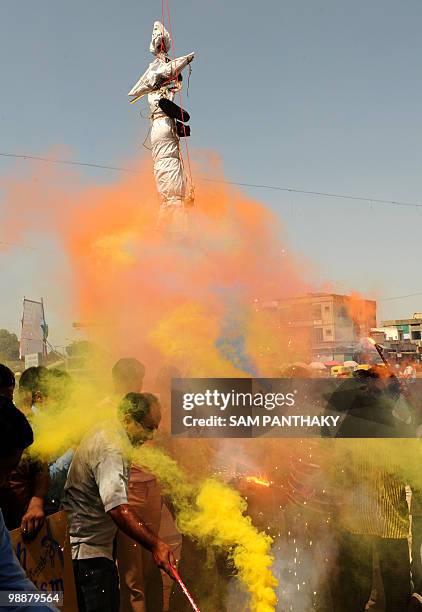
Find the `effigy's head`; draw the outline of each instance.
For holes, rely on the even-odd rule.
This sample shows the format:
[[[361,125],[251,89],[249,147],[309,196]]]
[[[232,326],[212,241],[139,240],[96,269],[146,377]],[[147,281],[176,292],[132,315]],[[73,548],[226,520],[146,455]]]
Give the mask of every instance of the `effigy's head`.
[[[151,42],[150,45],[150,52],[156,55],[162,53],[166,53],[170,50],[171,44],[171,39],[170,35],[163,25],[160,21],[155,21],[154,23]]]

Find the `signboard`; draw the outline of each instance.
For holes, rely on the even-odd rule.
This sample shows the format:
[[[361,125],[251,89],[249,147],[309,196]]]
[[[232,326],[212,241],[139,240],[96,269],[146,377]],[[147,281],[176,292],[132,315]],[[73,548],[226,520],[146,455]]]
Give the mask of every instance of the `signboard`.
[[[261,437],[276,438],[280,437],[293,438],[331,437],[342,438],[414,438],[416,433],[413,427],[407,425],[407,420],[398,418],[393,411],[397,407],[392,402],[387,390],[382,394],[386,404],[385,413],[388,417],[383,421],[377,417],[372,404],[363,402],[364,407],[360,411],[344,410],[344,395],[346,386],[350,405],[361,405],[364,398],[379,396],[380,391],[373,378],[359,379],[351,377],[347,382],[342,378],[237,378],[173,378],[171,392],[171,431],[174,436],[190,438],[256,438]]]
[[[41,592],[62,592],[64,597],[62,612],[74,612],[78,609],[69,540],[65,511],[61,511],[50,516],[34,540],[23,539],[20,528],[12,531],[11,536],[14,549],[20,563],[29,578]]]
[[[29,354],[39,353],[45,356],[46,352],[46,341],[48,330],[45,320],[43,301],[40,302],[24,299],[23,306],[23,313],[20,346],[20,354],[21,358]]]
[[[25,357],[25,369],[32,367],[36,367],[39,366],[39,361],[40,361],[38,352],[33,354],[26,354]]]

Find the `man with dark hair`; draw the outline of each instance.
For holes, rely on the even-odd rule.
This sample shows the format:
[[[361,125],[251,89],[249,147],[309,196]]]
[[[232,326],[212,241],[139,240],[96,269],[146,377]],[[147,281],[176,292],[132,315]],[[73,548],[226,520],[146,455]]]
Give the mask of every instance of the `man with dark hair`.
[[[0,487],[5,485],[14,469],[19,465],[23,451],[33,443],[33,432],[26,418],[14,405],[10,399],[0,395]],[[22,591],[27,592],[36,591],[36,587],[27,578],[14,552],[9,534],[4,522],[2,513],[0,509],[0,591]],[[29,607],[20,605],[7,607],[11,611],[27,612],[35,609],[44,612],[54,610],[48,606],[35,606]]]
[[[121,602],[120,607],[121,612],[158,612],[162,611],[163,587],[161,574],[153,562],[151,553],[144,548],[134,546],[133,540],[120,530],[117,540],[117,556],[120,579]],[[155,476],[133,463],[130,469],[128,502],[142,521],[154,534],[159,532],[161,520],[162,502],[161,491]],[[142,388],[145,368],[137,359],[123,358],[118,361],[112,371],[115,393],[121,400],[121,393],[125,393],[126,397],[120,407],[126,406],[130,413],[137,416],[140,420],[144,419],[157,400],[153,395],[145,393],[138,393]],[[126,404],[129,400],[131,407]]]
[[[145,373],[145,369],[144,365],[134,358],[122,358],[112,367],[112,375],[115,393],[121,396],[121,397],[131,392],[139,392],[142,390]]]
[[[33,443],[33,433],[29,423],[23,414],[14,405],[11,399],[3,396],[0,399],[0,484],[4,484],[8,479],[13,469],[19,464],[23,451]]]
[[[45,518],[44,503],[49,485],[48,466],[30,458],[25,452],[23,459],[12,472],[7,482],[0,486],[0,505],[3,510],[4,521],[8,529],[12,530],[21,527],[22,533],[26,536],[34,535],[42,526]],[[22,374],[19,385],[26,390],[30,389],[30,398],[26,397],[26,403],[23,411],[29,418],[32,413],[31,409],[33,398],[37,393],[36,381],[40,374],[37,368],[30,368]],[[13,398],[14,378],[13,373],[5,366],[0,366],[0,395],[5,395],[4,389],[6,389],[9,399]]]
[[[169,547],[141,521],[138,515],[128,502],[129,453],[131,445],[138,446],[152,437],[160,422],[160,406],[156,397],[150,394],[131,393],[125,396],[118,409],[118,419],[100,425],[84,437],[74,455],[65,487],[64,506],[68,514],[70,534],[79,608],[81,612],[119,612],[119,580],[113,553],[113,545],[118,529],[150,551],[157,566],[169,572],[174,559]]]
[[[48,393],[48,380],[49,372],[47,368],[43,366],[35,366],[26,369],[22,374],[19,380],[19,407],[27,416],[31,414],[31,412],[36,412],[38,404],[42,403],[45,399]]]
[[[151,393],[138,393],[130,392],[124,397],[118,408],[119,415],[125,425],[126,431],[133,445],[138,445],[144,443],[152,438],[161,420],[161,408],[157,397]],[[139,424],[143,425],[139,429]]]
[[[0,396],[3,396],[13,400],[13,396],[15,387],[15,377],[12,371],[8,367],[3,364],[0,364]]]

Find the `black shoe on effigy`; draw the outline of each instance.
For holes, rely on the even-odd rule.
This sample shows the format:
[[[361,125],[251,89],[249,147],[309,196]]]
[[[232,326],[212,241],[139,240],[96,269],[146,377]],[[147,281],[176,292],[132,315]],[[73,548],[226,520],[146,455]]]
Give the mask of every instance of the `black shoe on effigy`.
[[[408,610],[408,612],[421,612],[422,610],[422,597],[421,595],[417,593],[413,593],[413,594],[410,599]]]
[[[183,109],[172,101],[166,98],[159,98],[158,105],[163,112],[169,117],[177,120],[183,122],[187,122],[190,120],[190,116],[188,112],[184,109]]]

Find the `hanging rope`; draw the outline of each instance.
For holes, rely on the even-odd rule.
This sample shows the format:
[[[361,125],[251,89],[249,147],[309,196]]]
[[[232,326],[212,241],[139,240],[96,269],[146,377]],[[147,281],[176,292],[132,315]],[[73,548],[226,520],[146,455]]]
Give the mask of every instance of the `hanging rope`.
[[[162,0],[162,22],[165,27],[165,8],[164,3],[166,3],[166,7],[168,27],[169,32],[171,40],[172,49],[172,53],[173,59],[176,57],[175,52],[175,47],[170,14],[169,0]],[[191,188],[193,188],[191,165],[189,148],[187,135],[186,134],[186,125],[182,123],[183,128],[186,152],[187,163],[188,169],[188,176]],[[182,92],[180,87],[179,92],[179,105],[182,110],[183,115],[183,105]],[[179,73],[176,67],[176,82],[178,82]],[[179,146],[182,163],[183,165],[183,156]]]

